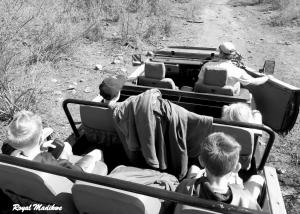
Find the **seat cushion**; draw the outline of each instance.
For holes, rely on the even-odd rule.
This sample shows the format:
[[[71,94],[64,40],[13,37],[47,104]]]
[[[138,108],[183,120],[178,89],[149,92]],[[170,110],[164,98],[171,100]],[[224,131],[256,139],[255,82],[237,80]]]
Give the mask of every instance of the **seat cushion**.
[[[232,96],[234,95],[234,91],[233,88],[229,87],[225,87],[213,86],[197,83],[195,85],[194,91],[196,92],[203,93],[218,94]]]
[[[138,79],[138,85],[148,86],[153,87],[159,88],[176,89],[176,86],[173,80],[169,78],[165,78],[161,80],[149,78],[143,76],[139,76]]]

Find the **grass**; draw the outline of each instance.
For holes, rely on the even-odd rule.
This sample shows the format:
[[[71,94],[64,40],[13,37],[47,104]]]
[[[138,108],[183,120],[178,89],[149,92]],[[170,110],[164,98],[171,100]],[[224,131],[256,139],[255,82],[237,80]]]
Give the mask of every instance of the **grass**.
[[[271,10],[278,12],[272,17],[270,22],[272,26],[276,26],[295,25],[300,25],[300,4],[299,0],[265,0],[261,2],[263,3],[267,3],[271,5]]]
[[[172,30],[172,22],[169,16],[170,0],[164,0],[56,0],[27,0],[29,1],[21,0],[16,1],[2,0],[0,3],[0,62],[0,98],[4,101],[0,105],[0,120],[10,120],[15,112],[23,108],[28,109],[34,109],[37,101],[40,97],[38,79],[43,76],[43,72],[49,64],[55,67],[57,63],[71,58],[75,51],[74,48],[83,38],[91,42],[101,42],[112,37],[105,33],[105,26],[110,25],[116,25],[116,39],[120,40],[120,44],[128,44],[135,43],[134,48],[141,49],[143,43],[158,44],[161,38],[170,35]],[[41,71],[36,71],[37,64]],[[18,85],[21,82],[25,84]]]
[[[279,14],[274,17],[272,22],[271,23],[272,25],[277,26],[282,26],[291,24],[296,25],[300,25],[300,2],[297,0],[290,0],[282,1],[276,0],[274,4],[273,2],[273,8],[279,10]]]

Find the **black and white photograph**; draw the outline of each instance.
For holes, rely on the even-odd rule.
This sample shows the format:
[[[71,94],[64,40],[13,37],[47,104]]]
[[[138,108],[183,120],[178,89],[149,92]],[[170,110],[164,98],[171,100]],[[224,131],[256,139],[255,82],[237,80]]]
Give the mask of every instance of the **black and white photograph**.
[[[0,0],[0,214],[214,214],[300,214],[300,208],[300,0]]]

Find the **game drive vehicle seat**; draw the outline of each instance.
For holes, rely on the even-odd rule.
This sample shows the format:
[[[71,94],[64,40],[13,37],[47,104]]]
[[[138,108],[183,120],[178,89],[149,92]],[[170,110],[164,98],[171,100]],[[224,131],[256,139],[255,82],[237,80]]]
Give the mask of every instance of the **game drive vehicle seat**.
[[[87,140],[96,144],[105,144],[107,145],[119,143],[119,139],[114,131],[114,127],[112,117],[112,110],[106,107],[102,107],[88,106],[83,105],[81,106],[80,107],[80,114],[82,125],[82,127],[86,134]]]
[[[72,189],[72,195],[78,211],[82,214],[86,213],[91,214],[128,214],[126,213],[135,214],[159,214],[161,207],[161,202],[159,199],[147,196],[126,191],[99,185],[92,184],[87,182],[77,181],[74,185]]]
[[[115,129],[113,123],[112,115],[112,111],[108,107],[102,106],[96,106],[80,105],[80,111],[82,126],[84,127],[85,133],[86,138],[92,140],[91,143],[98,144],[104,144],[108,145],[117,144],[122,144]],[[239,127],[226,125],[218,124],[213,123],[212,132],[223,132],[228,134],[235,138],[241,145],[240,162],[242,166],[242,171],[244,175],[241,177],[247,178],[249,173],[247,172],[251,167],[252,163],[253,165],[252,159],[255,145],[254,134],[253,130]],[[140,153],[136,151],[126,151],[127,155],[139,157]],[[97,115],[97,117],[94,116]]]
[[[165,78],[166,73],[166,69],[164,63],[154,62],[147,62],[145,63],[144,76],[139,76],[137,81],[138,85],[148,86],[160,88],[177,89],[177,88],[174,82],[171,78]]]
[[[38,171],[26,168],[14,166],[10,164],[0,163],[0,187],[2,190],[13,202],[22,206],[28,206],[31,204],[42,204],[46,205],[50,204],[54,204],[57,206],[62,206],[63,212],[69,214],[78,213],[73,202],[71,193],[71,189],[74,183],[68,179],[64,177],[48,173]]]
[[[263,173],[267,183],[277,183],[274,187],[267,185],[267,192],[263,206],[264,211],[272,209],[277,206],[280,211],[284,210],[284,205],[281,194],[279,194],[280,191],[276,173],[268,169],[271,167],[266,167],[265,164],[267,158],[270,150],[274,141],[274,134],[272,137],[273,140],[270,138],[262,158],[261,162],[255,164],[255,159],[253,154],[255,147],[255,143],[253,143],[253,135],[255,134],[252,129],[260,129],[258,125],[255,125],[243,127],[242,123],[238,122],[228,121],[221,122],[222,120],[214,118],[213,131],[222,131],[228,134],[230,134],[239,139],[242,140],[242,155],[240,159],[243,165],[242,173],[241,177],[246,181],[249,176],[257,173],[261,174]],[[93,113],[94,117],[91,117],[93,121],[88,125],[95,130],[99,129],[103,131],[105,126],[107,129],[107,124],[111,124],[108,131],[115,134],[117,136],[116,130],[114,129],[112,119],[112,114],[107,114],[106,110],[109,108],[102,103],[96,103],[88,101],[83,101],[70,99],[65,101],[63,105],[67,116],[71,125],[74,129],[73,130],[76,137],[81,138],[79,133],[75,126],[72,118],[69,114],[67,106],[68,103],[79,104],[81,107],[86,106],[87,108],[85,113],[89,113],[89,109],[93,107]],[[193,211],[188,211],[185,213],[224,213],[222,212],[216,212],[212,210],[207,209],[203,206],[203,211],[199,212],[199,210]],[[280,201],[278,204],[272,199],[278,195],[278,201]],[[102,117],[95,117],[95,115],[100,115],[101,113]],[[249,164],[249,158],[252,161]],[[103,112],[98,114],[97,111]],[[273,191],[275,188],[276,185],[276,191]],[[86,116],[81,115],[82,118]],[[270,128],[268,132],[270,135]],[[272,207],[269,207],[271,203]],[[270,212],[274,214],[274,211]],[[105,123],[102,121],[106,121]],[[194,209],[193,207],[190,209]]]
[[[239,81],[232,86],[227,85],[228,79],[228,74],[227,69],[215,67],[216,66],[205,66],[203,71],[204,75],[203,82],[196,82],[195,84],[194,91],[197,92],[202,93],[221,94],[230,96],[239,95],[241,90]]]

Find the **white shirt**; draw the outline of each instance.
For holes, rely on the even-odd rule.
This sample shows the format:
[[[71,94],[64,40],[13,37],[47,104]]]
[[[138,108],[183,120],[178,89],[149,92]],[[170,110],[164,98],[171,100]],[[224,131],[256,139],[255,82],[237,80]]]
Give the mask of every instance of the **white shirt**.
[[[206,67],[208,66],[212,66],[218,68],[226,69],[227,71],[227,78],[226,85],[230,86],[234,86],[237,82],[241,82],[240,83],[245,86],[251,83],[256,79],[251,76],[244,70],[240,68],[235,65],[229,60],[219,60],[217,61],[211,61],[203,65],[200,72],[199,71],[198,79],[197,83],[203,83],[205,66]]]

